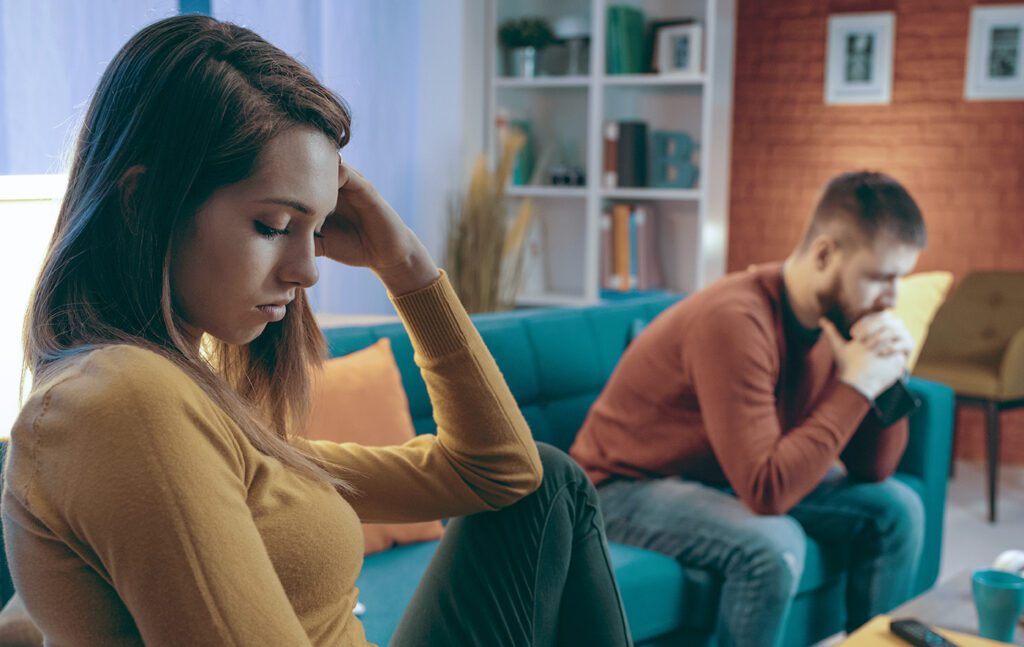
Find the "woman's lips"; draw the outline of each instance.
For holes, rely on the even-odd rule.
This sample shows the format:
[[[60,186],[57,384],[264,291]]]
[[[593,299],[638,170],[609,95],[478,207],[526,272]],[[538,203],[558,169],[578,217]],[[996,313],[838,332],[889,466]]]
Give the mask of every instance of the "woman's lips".
[[[270,321],[281,321],[285,316],[287,307],[283,305],[265,304],[257,306],[257,309],[262,312],[268,317]]]

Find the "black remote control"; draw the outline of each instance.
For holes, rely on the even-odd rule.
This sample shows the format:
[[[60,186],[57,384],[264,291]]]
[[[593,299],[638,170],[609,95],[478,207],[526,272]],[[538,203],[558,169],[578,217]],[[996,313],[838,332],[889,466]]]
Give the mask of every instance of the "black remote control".
[[[915,647],[957,647],[956,643],[950,641],[934,631],[928,626],[914,619],[901,619],[891,621],[889,631]]]

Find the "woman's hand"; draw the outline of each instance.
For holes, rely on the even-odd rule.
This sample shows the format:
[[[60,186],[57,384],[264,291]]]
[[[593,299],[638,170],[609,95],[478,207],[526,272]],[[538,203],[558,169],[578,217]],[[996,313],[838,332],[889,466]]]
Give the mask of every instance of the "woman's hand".
[[[335,212],[325,222],[321,230],[323,238],[319,239],[318,254],[348,265],[368,267],[376,273],[392,294],[398,296],[429,285],[440,273],[422,243],[363,175],[339,159],[338,196]]]

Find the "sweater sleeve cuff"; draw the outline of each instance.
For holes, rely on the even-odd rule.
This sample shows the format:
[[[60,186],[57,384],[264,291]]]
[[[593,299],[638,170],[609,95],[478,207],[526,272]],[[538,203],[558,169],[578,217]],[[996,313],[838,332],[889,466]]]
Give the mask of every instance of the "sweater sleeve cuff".
[[[442,357],[466,346],[468,342],[465,327],[472,327],[469,317],[457,296],[444,270],[440,270],[440,276],[430,285],[410,293],[399,296],[388,295],[409,332],[414,348],[425,357],[432,358]]]
[[[851,434],[858,428],[871,407],[871,402],[857,389],[841,381],[836,381],[828,390],[822,401],[822,405],[818,410],[835,428]]]

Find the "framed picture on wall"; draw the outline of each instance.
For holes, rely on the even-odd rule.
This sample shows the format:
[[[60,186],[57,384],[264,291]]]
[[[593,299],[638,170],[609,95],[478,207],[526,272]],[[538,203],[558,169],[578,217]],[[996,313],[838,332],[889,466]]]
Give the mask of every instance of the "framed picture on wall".
[[[965,89],[965,98],[976,100],[1001,100],[1024,99],[1024,4],[972,8],[967,58],[967,67]]]
[[[829,17],[826,60],[824,100],[826,104],[887,104],[891,102],[895,15],[892,11],[871,13],[834,15]]]

